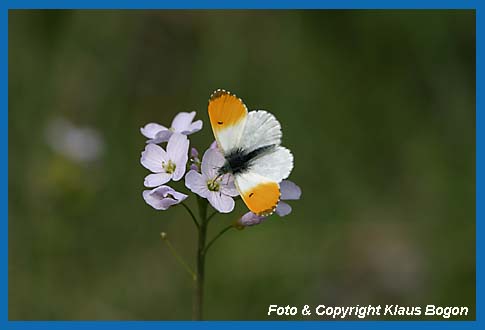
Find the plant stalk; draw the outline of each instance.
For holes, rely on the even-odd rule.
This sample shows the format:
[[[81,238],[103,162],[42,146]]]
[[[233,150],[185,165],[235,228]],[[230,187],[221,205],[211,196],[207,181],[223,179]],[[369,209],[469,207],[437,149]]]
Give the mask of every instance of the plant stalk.
[[[196,275],[193,317],[194,320],[203,320],[204,287],[205,271],[205,246],[206,242],[208,221],[207,214],[207,207],[208,203],[205,199],[198,197],[198,204],[200,221],[198,231],[198,243],[197,258]]]

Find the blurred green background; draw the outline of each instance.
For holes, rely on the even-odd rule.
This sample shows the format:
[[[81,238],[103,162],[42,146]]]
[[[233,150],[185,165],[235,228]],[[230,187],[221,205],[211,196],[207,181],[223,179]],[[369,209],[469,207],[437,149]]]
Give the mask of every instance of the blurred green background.
[[[295,167],[290,178],[303,188],[302,200],[291,202],[294,212],[286,218],[273,217],[261,225],[225,234],[207,256],[206,319],[267,320],[268,305],[332,305],[377,304],[470,306],[469,320],[475,316],[475,11],[9,11],[9,320],[130,320],[191,319],[192,284],[158,236],[165,230],[181,254],[194,265],[197,233],[182,206],[163,212],[152,209],[142,200],[143,178],[149,172],[138,163],[145,141],[138,129],[149,121],[169,125],[176,112],[195,110],[204,123],[203,131],[189,137],[192,145],[203,151],[213,140],[207,113],[207,99],[215,88],[225,88],[241,96],[250,109],[266,109],[275,114],[283,125],[284,143],[295,154]],[[219,216],[211,223],[210,236],[245,212],[241,204],[234,213]],[[186,192],[181,182],[173,186]],[[187,201],[195,207],[194,196]]]

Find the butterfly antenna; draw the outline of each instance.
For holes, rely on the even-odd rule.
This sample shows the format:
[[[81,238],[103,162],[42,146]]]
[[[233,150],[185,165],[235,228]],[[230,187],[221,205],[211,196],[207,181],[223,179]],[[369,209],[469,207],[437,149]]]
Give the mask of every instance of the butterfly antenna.
[[[218,174],[214,181],[216,181],[225,174],[219,173],[221,174]]]

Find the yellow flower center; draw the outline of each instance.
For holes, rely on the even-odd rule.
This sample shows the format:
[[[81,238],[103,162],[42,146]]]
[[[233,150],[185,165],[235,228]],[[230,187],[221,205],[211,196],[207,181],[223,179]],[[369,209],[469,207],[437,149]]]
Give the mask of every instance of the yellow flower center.
[[[213,180],[211,180],[207,181],[207,186],[210,192],[211,191],[215,191],[215,192],[219,191],[220,187],[219,181],[218,183],[215,179]]]
[[[163,162],[162,164],[162,168],[164,169],[166,173],[170,174],[174,173],[174,172],[176,168],[176,164],[169,160],[167,163]]]

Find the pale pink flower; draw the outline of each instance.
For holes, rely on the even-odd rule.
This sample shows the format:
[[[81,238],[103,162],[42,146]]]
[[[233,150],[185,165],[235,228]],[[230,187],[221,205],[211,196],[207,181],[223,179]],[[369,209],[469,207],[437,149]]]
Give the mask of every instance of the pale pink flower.
[[[200,120],[193,122],[196,112],[194,111],[189,113],[187,112],[181,112],[177,114],[173,120],[170,129],[164,126],[156,123],[150,123],[141,128],[140,130],[143,135],[149,139],[146,143],[153,143],[157,144],[162,143],[168,141],[171,136],[175,133],[186,135],[192,134],[201,130],[203,125],[202,121]]]
[[[207,199],[212,206],[218,211],[222,213],[230,213],[234,208],[235,203],[232,197],[239,195],[234,184],[233,176],[229,174],[221,175],[218,174],[218,169],[224,165],[225,159],[221,152],[217,149],[209,149],[204,154],[201,165],[201,173],[194,170],[189,171],[185,178],[185,184],[191,191],[200,196]]]
[[[170,138],[167,145],[167,152],[160,146],[151,143],[147,145],[142,153],[141,160],[142,165],[153,173],[145,177],[145,181],[144,183],[146,187],[157,187],[171,180],[178,181],[182,178],[185,173],[188,156],[189,141],[186,136],[175,132]]]
[[[178,192],[168,186],[164,185],[151,190],[143,190],[143,197],[147,204],[158,210],[167,210],[171,206],[180,203],[188,197],[187,195]]]

